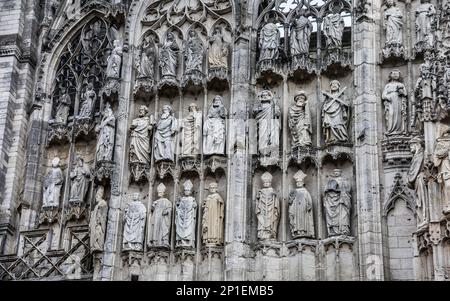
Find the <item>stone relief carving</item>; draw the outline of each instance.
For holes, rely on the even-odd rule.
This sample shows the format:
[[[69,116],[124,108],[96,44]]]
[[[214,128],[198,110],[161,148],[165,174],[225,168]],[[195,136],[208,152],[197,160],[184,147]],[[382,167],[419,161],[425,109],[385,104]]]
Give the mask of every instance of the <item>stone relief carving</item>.
[[[274,60],[278,59],[279,55],[280,39],[280,33],[277,26],[274,22],[273,18],[268,18],[267,22],[260,31],[259,44],[260,53],[259,57],[259,61],[270,60]]]
[[[334,79],[330,84],[330,92],[322,91],[324,97],[324,101],[322,109],[322,122],[325,144],[343,143],[348,142],[348,134],[349,112],[350,104],[346,99],[344,95],[345,89],[340,89],[341,83]]]
[[[161,80],[173,81],[176,82],[178,62],[179,61],[178,56],[179,51],[179,47],[172,32],[168,32],[162,46],[159,51],[159,64],[161,68]]]
[[[450,156],[449,158],[450,150],[450,127],[446,126],[442,126],[440,135],[436,140],[433,158],[434,164],[438,169],[438,176],[437,180],[440,185],[441,189],[441,198],[443,201],[444,207],[443,211],[446,213],[450,212]]]
[[[204,201],[202,206],[203,210],[202,223],[202,235],[203,243],[208,246],[219,246],[223,244],[224,236],[224,200],[217,191],[219,185],[215,182],[211,182],[209,185],[209,193]]]
[[[173,162],[175,159],[175,141],[176,135],[178,131],[178,122],[174,115],[174,113],[171,106],[167,105],[164,105],[161,111],[160,118],[156,125],[154,141],[154,156],[156,162],[161,161],[169,161]]]
[[[181,152],[183,157],[191,157],[200,154],[201,137],[202,123],[202,112],[198,110],[198,107],[195,103],[191,103],[188,109],[189,113],[183,120],[181,136],[183,137],[181,142],[182,148]]]
[[[433,30],[435,21],[436,14],[436,10],[434,5],[430,3],[430,0],[421,0],[420,5],[416,8],[415,15],[416,16],[415,23],[416,37],[415,50],[416,54],[425,50],[430,50],[434,48],[434,34]]]
[[[306,176],[300,169],[294,176],[294,178],[296,185],[296,189],[291,192],[289,196],[289,223],[291,234],[293,239],[304,237],[308,237],[312,238],[315,236],[313,214],[313,209],[312,198],[310,194],[306,188],[305,189],[304,180]]]
[[[337,6],[332,6],[331,10],[331,14],[326,15],[323,20],[323,32],[326,39],[326,46],[328,50],[338,49],[342,48],[342,42],[343,34],[345,26],[344,20],[340,13],[340,7],[336,5]]]
[[[384,25],[386,37],[385,45],[383,50],[383,54],[384,58],[388,58],[392,56],[401,57],[405,55],[405,50],[403,42],[403,28],[404,24],[403,17],[403,12],[397,6],[397,0],[386,0],[386,4],[387,8],[384,13]]]
[[[120,74],[122,62],[123,49],[119,40],[114,40],[113,43],[114,48],[113,49],[107,60],[107,64],[106,75],[108,79],[116,79],[120,78]]]
[[[220,95],[215,96],[209,109],[203,127],[203,134],[204,138],[203,143],[203,155],[223,155],[225,152],[226,130],[226,124],[225,124],[228,112],[223,103],[223,99]]]
[[[104,109],[102,118],[100,123],[96,127],[96,132],[98,133],[98,137],[96,153],[96,158],[97,162],[106,161],[111,162],[113,158],[114,145],[115,137],[115,117],[112,110],[111,105],[107,102]]]
[[[256,214],[258,223],[257,226],[257,236],[258,240],[262,241],[267,240],[276,240],[278,231],[278,226],[280,218],[280,201],[276,191],[272,186],[272,180],[273,176],[268,172],[264,172],[261,177],[262,183],[262,188],[257,192],[256,199]]]
[[[60,203],[61,193],[62,186],[64,182],[64,176],[62,171],[60,167],[60,159],[56,156],[52,161],[52,168],[45,177],[44,184],[43,199],[42,208],[53,207],[59,207]]]
[[[161,182],[157,187],[158,199],[153,202],[151,209],[149,236],[149,245],[155,247],[163,247],[167,248],[170,247],[170,236],[172,209],[172,204],[165,196],[166,190],[166,186]]]
[[[80,203],[84,203],[86,198],[89,185],[91,177],[90,167],[87,165],[82,157],[76,157],[76,164],[73,168],[69,175],[71,182],[69,202]]]
[[[229,53],[230,43],[226,41],[223,32],[223,28],[220,26],[215,26],[212,34],[209,40],[208,63],[209,61],[209,79],[216,77],[220,79],[226,79],[228,72],[228,59]]]
[[[97,191],[95,197],[96,204],[91,214],[90,221],[90,244],[91,252],[102,252],[104,247],[106,231],[108,211],[108,205],[104,198],[104,186],[98,186]]]
[[[144,235],[145,224],[146,216],[146,210],[145,206],[141,202],[139,193],[134,193],[132,197],[132,201],[126,206],[124,213],[124,220],[123,243],[123,251],[143,251]]]
[[[192,195],[193,191],[193,185],[190,180],[186,180],[183,184],[183,193],[179,198],[176,204],[175,216],[176,236],[176,247],[182,247],[195,248],[195,233],[197,213],[197,203],[195,199]]]
[[[288,114],[288,121],[289,127],[292,137],[292,147],[308,147],[312,145],[311,137],[312,131],[311,119],[309,103],[307,97],[306,91],[299,91],[294,98],[294,103],[290,106]]]
[[[407,105],[407,94],[405,85],[401,81],[401,74],[399,70],[396,69],[390,72],[389,81],[386,85],[384,89],[382,94],[382,98],[384,106],[386,123],[386,128],[385,135],[388,136],[406,134]]]
[[[324,205],[326,221],[328,232],[328,236],[350,235],[350,220],[351,198],[351,187],[347,178],[343,177],[341,169],[335,169],[333,174],[326,185],[324,195]]]

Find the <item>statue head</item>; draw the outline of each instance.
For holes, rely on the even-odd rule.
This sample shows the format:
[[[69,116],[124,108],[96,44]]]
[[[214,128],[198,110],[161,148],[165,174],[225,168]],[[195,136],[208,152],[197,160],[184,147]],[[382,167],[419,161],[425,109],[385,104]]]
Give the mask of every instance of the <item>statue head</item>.
[[[333,177],[340,177],[342,173],[342,170],[340,169],[334,169],[333,172]]]
[[[162,183],[160,183],[157,187],[157,194],[159,198],[163,198],[165,194],[166,188],[166,186]]]
[[[264,172],[266,173],[263,173],[261,177],[262,183],[264,188],[268,188],[271,187],[272,182],[272,178],[273,178],[271,174],[268,172]]]
[[[114,40],[113,43],[114,48],[115,47],[119,47],[120,45],[120,41],[118,40]]]
[[[396,69],[395,69],[391,71],[389,77],[390,81],[400,81],[401,79],[401,74],[400,70]]]
[[[60,161],[59,157],[56,157],[52,159],[52,167],[54,168],[58,168],[60,163]]]
[[[186,180],[183,185],[184,193],[185,196],[190,196],[192,193],[193,184],[192,183],[190,180]]]
[[[162,108],[161,112],[161,116],[162,118],[166,118],[172,114],[172,109],[170,105],[164,105]]]
[[[139,112],[139,117],[143,117],[147,115],[148,113],[148,107],[144,105],[142,105],[141,107],[140,105]]]
[[[214,35],[222,34],[222,27],[217,25],[217,26],[214,27],[213,34]]]
[[[104,195],[104,187],[101,185],[99,185],[96,192],[96,200],[100,200],[103,199]]]
[[[338,80],[332,80],[330,83],[330,88],[331,92],[338,92],[340,89],[341,84],[340,83]]]
[[[138,192],[134,193],[132,195],[132,201],[140,201],[140,193]]]
[[[258,99],[259,97],[260,102],[268,102],[272,101],[273,97],[273,93],[269,90],[262,90],[258,95]]]
[[[386,0],[386,5],[389,7],[391,7],[396,5],[395,0]]]
[[[415,154],[416,153],[421,149],[422,149],[423,145],[423,139],[417,136],[415,137],[413,137],[409,142],[410,149],[411,153]]]
[[[212,193],[216,193],[218,188],[218,186],[217,182],[211,182],[209,185],[209,192]]]
[[[197,36],[197,34],[195,30],[194,29],[190,29],[188,34],[190,38],[193,38]]]
[[[197,104],[193,103],[191,103],[188,108],[188,111],[191,112],[196,112],[198,111],[198,107]]]
[[[300,91],[294,96],[294,100],[298,106],[305,106],[305,105],[307,102],[307,96],[306,92],[302,90],[303,91]]]
[[[92,90],[93,88],[94,87],[92,82],[89,82],[87,85],[87,90]]]
[[[111,106],[109,102],[106,102],[106,104],[104,110],[104,116],[108,116],[112,115],[113,111],[112,113],[112,109]]]
[[[81,167],[84,165],[84,159],[80,156],[79,155],[76,159],[77,164],[80,168]]]
[[[168,32],[166,38],[167,41],[173,41],[174,40],[174,36],[172,32]]]
[[[223,106],[223,100],[222,96],[218,95],[216,95],[213,100],[212,106],[213,105],[214,107],[218,107]]]
[[[304,185],[304,179],[305,179],[307,175],[301,170],[300,170],[295,173],[294,175],[294,179],[296,182],[297,187],[303,187]]]

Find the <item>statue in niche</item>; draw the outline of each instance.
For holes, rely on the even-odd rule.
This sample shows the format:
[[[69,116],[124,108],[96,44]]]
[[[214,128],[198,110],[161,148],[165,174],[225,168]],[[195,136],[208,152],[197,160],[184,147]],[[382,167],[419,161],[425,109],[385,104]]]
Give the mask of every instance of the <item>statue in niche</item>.
[[[292,238],[295,239],[305,237],[313,238],[315,234],[314,230],[313,209],[312,199],[310,194],[306,188],[305,189],[304,180],[307,176],[300,170],[294,175],[294,179],[296,183],[296,189],[290,193],[289,198],[289,222]]]
[[[208,112],[203,128],[204,143],[203,144],[203,151],[204,155],[211,155],[216,154],[221,155],[225,153],[226,128],[225,124],[227,115],[227,111],[223,103],[223,98],[217,94],[213,100]]]
[[[264,172],[261,177],[263,187],[259,190],[256,196],[256,214],[258,222],[257,229],[257,236],[259,240],[275,240],[277,237],[278,226],[280,217],[280,202],[277,194],[275,190],[272,186],[272,175],[268,172]]]
[[[387,9],[385,10],[384,17],[384,23],[386,30],[386,45],[403,46],[403,12],[395,5],[397,4],[395,0],[386,0]]]
[[[229,43],[226,42],[223,32],[223,28],[219,26],[215,26],[212,35],[209,39],[210,44],[208,56],[209,68],[221,68],[228,69],[228,63]]]
[[[97,162],[102,161],[112,161],[113,155],[115,136],[115,117],[112,110],[111,105],[107,102],[104,109],[102,119],[99,125],[96,126],[96,131],[98,134],[98,138],[96,154],[96,158]]]
[[[62,186],[64,182],[64,176],[62,171],[60,167],[60,159],[56,156],[52,161],[52,168],[47,174],[44,181],[43,201],[42,208],[53,207],[59,207],[60,202],[61,192]]]
[[[190,180],[186,180],[183,185],[183,194],[178,200],[176,206],[175,216],[176,234],[176,247],[188,247],[195,248],[195,236],[197,204],[195,199],[192,195],[192,191],[193,185]]]
[[[300,14],[298,18],[294,19],[293,24],[292,31],[290,39],[291,53],[292,56],[301,55],[308,55],[309,52],[310,38],[312,31],[313,26],[309,19],[305,15],[305,11],[301,9]]]
[[[201,130],[202,124],[202,115],[201,111],[198,111],[198,107],[194,102],[189,105],[188,111],[189,111],[188,115],[184,118],[182,128],[182,156],[186,156],[186,157],[199,155],[200,153]]]
[[[63,124],[67,124],[71,102],[71,99],[66,88],[62,88],[61,90],[61,94],[62,94],[59,98],[57,103],[55,115],[54,122]]]
[[[138,117],[133,120],[130,127],[131,132],[130,145],[130,162],[133,163],[150,164],[150,158],[151,132],[153,128],[153,124],[150,117],[146,115],[148,115],[148,110],[147,106],[141,106],[139,109],[139,113]]]
[[[263,26],[260,32],[259,44],[260,54],[259,61],[268,60],[273,60],[278,59],[279,55],[280,37],[280,33],[276,24],[270,21]]]
[[[204,45],[198,34],[195,30],[191,29],[188,34],[188,38],[185,49],[185,73],[190,73],[196,71],[202,72],[203,68],[204,49]]]
[[[413,137],[410,142],[410,149],[413,155],[410,168],[407,175],[408,183],[411,188],[414,189],[415,193],[417,221],[417,225],[420,226],[427,222],[427,217],[426,212],[428,204],[428,195],[424,172],[423,173],[424,159],[424,155],[423,140],[417,137]]]
[[[255,106],[253,110],[258,131],[258,151],[260,155],[260,160],[263,165],[270,165],[271,163],[278,162],[279,141],[280,131],[280,120],[279,120],[281,113],[280,108],[271,91],[267,90],[263,90],[258,95],[259,103]]]
[[[168,32],[165,40],[160,50],[159,55],[159,64],[161,67],[161,77],[171,77],[176,78],[177,72],[179,45],[176,42],[175,38],[174,33]]]
[[[349,111],[350,103],[345,99],[344,94],[345,88],[340,90],[341,83],[334,79],[330,84],[330,92],[321,91],[324,96],[324,101],[322,109],[322,124],[324,133],[325,143],[327,144],[348,142],[348,133]]]
[[[432,103],[433,98],[433,92],[436,88],[436,83],[433,77],[431,70],[432,66],[430,65],[428,61],[426,61],[420,65],[420,76],[417,81],[415,88],[416,101],[421,108],[422,106],[422,110],[421,114],[426,116],[425,120],[426,119],[431,118],[431,114],[434,107]],[[444,82],[446,76],[444,74]]]
[[[140,200],[140,193],[134,193],[132,201],[126,206],[124,213],[124,221],[123,244],[123,250],[126,251],[130,250],[135,251],[143,251],[144,234],[146,214],[146,209]]]
[[[335,169],[331,179],[326,184],[324,196],[324,205],[326,221],[329,236],[350,235],[350,220],[351,198],[351,187],[347,178],[341,176],[342,172],[340,169]]]
[[[425,49],[432,49],[434,46],[434,40],[433,25],[435,21],[436,11],[434,5],[430,3],[430,0],[421,0],[421,4],[417,8],[415,12],[416,18],[415,22],[416,34],[416,44],[424,44]]]
[[[382,96],[383,103],[385,108],[386,130],[385,135],[388,136],[402,134],[404,134],[406,130],[406,124],[405,126],[407,111],[407,94],[405,86],[401,81],[401,72],[396,69],[392,70],[389,76],[389,81],[386,85],[383,91]]]
[[[159,120],[156,125],[155,138],[154,137],[155,149],[154,154],[156,162],[164,160],[174,161],[175,153],[175,136],[178,130],[178,123],[176,119],[172,110],[171,106],[165,104],[162,109],[161,115]]]
[[[154,79],[154,72],[156,53],[156,46],[154,40],[152,36],[149,35],[144,38],[139,51],[139,59],[137,63],[137,74],[138,72],[137,78],[145,78]]]
[[[104,186],[98,186],[95,198],[96,204],[91,214],[90,221],[90,244],[91,252],[102,251],[104,246],[106,230],[107,222],[108,209],[108,205],[104,198]]]
[[[326,46],[328,50],[335,49],[340,49],[342,46],[342,42],[345,25],[344,20],[340,13],[340,9],[337,5],[332,7],[332,13],[325,16],[323,20],[323,32],[326,39]]]
[[[79,111],[78,118],[92,118],[93,110],[97,97],[97,95],[94,89],[93,83],[89,82],[87,86],[86,90],[81,96],[82,101],[80,110]]]
[[[436,140],[434,152],[434,164],[438,169],[438,182],[441,187],[442,197],[444,205],[444,213],[450,212],[450,148],[450,127],[444,125],[440,135]]]
[[[289,126],[292,136],[292,147],[307,147],[312,145],[311,137],[312,129],[310,111],[307,95],[305,91],[299,91],[294,98],[294,103],[290,106],[288,114],[288,122]]]
[[[89,185],[91,174],[89,166],[85,163],[83,157],[77,157],[76,161],[76,165],[72,171],[70,172],[69,176],[71,180],[71,185],[69,202],[74,202],[81,203],[85,200],[87,193]]]
[[[159,247],[170,247],[170,242],[169,238],[171,225],[172,208],[172,204],[165,196],[166,190],[166,186],[161,182],[157,187],[158,199],[153,202],[151,209],[151,217],[149,233],[149,241],[152,246]]]
[[[107,65],[106,74],[107,78],[112,78],[116,79],[120,78],[120,72],[122,61],[123,50],[120,44],[120,40],[114,40],[113,43],[113,49],[107,60]]]
[[[217,191],[219,185],[215,182],[211,182],[209,185],[209,193],[204,201],[203,206],[202,226],[203,240],[204,245],[216,245],[218,246],[223,244],[224,236],[223,230],[224,214],[224,200]]]

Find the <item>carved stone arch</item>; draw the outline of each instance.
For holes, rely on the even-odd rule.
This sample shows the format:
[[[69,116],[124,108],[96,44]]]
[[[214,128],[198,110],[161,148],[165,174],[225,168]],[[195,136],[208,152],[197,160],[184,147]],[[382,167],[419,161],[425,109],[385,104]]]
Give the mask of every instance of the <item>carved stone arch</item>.
[[[402,199],[406,204],[407,208],[411,210],[413,214],[415,214],[415,210],[414,197],[410,191],[402,181],[402,176],[398,173],[396,173],[394,181],[395,181],[388,198],[388,201],[384,204],[383,215],[386,217],[389,212],[394,208],[397,201]]]
[[[319,13],[319,15],[321,18],[325,16],[329,11],[333,9],[333,6],[338,5],[340,6],[340,12],[346,11],[347,12],[352,13],[352,6],[350,2],[346,0],[329,0],[320,8]]]
[[[263,13],[260,14],[255,24],[254,29],[257,30],[258,30],[266,23],[267,19],[268,18],[272,17],[276,17],[277,21],[283,25],[284,27],[287,23],[287,18],[281,12],[274,10],[269,10],[265,9]]]
[[[316,7],[310,5],[308,1],[306,0],[302,0],[300,1],[302,2],[289,12],[286,19],[287,19],[288,24],[291,24],[293,20],[297,15],[298,17],[299,12],[302,8],[306,10],[306,12],[305,16],[307,17],[311,16],[315,18],[319,17],[319,12]]]
[[[224,28],[227,30],[233,35],[232,28],[233,28],[230,22],[224,18],[222,17],[221,17],[215,21],[209,29],[209,35],[211,35],[213,31],[216,26],[221,26],[219,25],[224,24],[225,26]]]

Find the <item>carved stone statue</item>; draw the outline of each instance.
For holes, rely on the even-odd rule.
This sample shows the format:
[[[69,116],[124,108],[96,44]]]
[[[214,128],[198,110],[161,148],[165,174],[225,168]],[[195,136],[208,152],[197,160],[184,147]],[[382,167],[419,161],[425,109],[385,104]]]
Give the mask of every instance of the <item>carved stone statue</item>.
[[[69,111],[71,103],[71,99],[67,91],[67,89],[63,88],[62,87],[61,94],[62,94],[57,103],[55,115],[54,120],[57,123],[67,124],[68,117],[69,115]]]
[[[178,130],[178,123],[175,117],[171,107],[168,105],[164,105],[162,109],[161,115],[159,120],[156,125],[155,138],[154,137],[155,149],[154,154],[156,162],[164,160],[174,161],[175,151],[175,136]]]
[[[258,191],[256,198],[256,214],[258,222],[257,229],[257,236],[259,240],[275,240],[277,237],[278,227],[280,216],[280,202],[277,194],[275,190],[272,186],[272,176],[269,172],[265,172],[261,177],[263,187]]]
[[[351,187],[347,178],[341,176],[341,169],[335,169],[332,177],[326,184],[324,196],[324,205],[326,221],[329,236],[346,235],[350,235],[350,220],[351,198]]]
[[[78,116],[78,118],[92,118],[93,110],[97,97],[97,95],[94,89],[93,83],[89,83],[87,86],[86,90],[81,96],[82,101]]]
[[[140,193],[135,193],[132,200],[125,209],[124,214],[124,221],[123,244],[123,250],[126,251],[130,250],[135,251],[143,251],[144,235],[145,224],[146,216],[146,209],[140,200]]]
[[[52,168],[47,174],[44,181],[43,201],[42,208],[53,207],[59,207],[61,195],[61,191],[64,180],[64,176],[62,171],[59,165],[61,160],[56,156],[52,161]]]
[[[271,60],[278,59],[279,55],[280,37],[280,33],[278,29],[277,25],[271,22],[266,23],[260,31],[259,46],[260,52],[259,61],[267,60]]]
[[[182,128],[182,156],[194,156],[200,154],[201,133],[202,123],[202,113],[198,111],[198,107],[195,103],[189,104],[189,111],[188,115],[184,118]]]
[[[217,94],[213,100],[212,104],[209,109],[206,119],[204,123],[203,134],[204,137],[203,150],[204,155],[211,155],[216,154],[221,155],[225,153],[226,130],[226,126],[225,124],[227,115],[227,111],[223,103],[223,98]]]
[[[442,194],[441,195],[443,200],[444,206],[444,213],[450,212],[450,148],[450,129],[447,125],[441,132],[443,133],[436,139],[434,154],[434,164],[438,169],[438,182],[440,185]]]
[[[109,103],[106,103],[101,122],[96,128],[96,132],[98,133],[98,138],[96,154],[96,161],[112,161],[113,155],[115,136],[115,117],[113,113],[112,109]]]
[[[312,31],[313,26],[309,19],[305,16],[304,11],[301,11],[299,17],[293,21],[292,32],[290,38],[290,50],[292,56],[301,55],[307,55],[309,52],[310,38]]]
[[[423,44],[423,49],[432,49],[434,46],[434,40],[433,23],[435,22],[436,10],[433,4],[430,3],[430,0],[421,0],[421,4],[417,7],[415,12],[416,18],[415,22],[416,34],[416,46]]]
[[[186,180],[183,185],[184,191],[183,195],[178,199],[176,206],[175,216],[176,234],[176,247],[189,247],[194,248],[195,246],[196,211],[197,207],[197,203],[195,199],[192,195],[192,191],[193,185],[190,180]]]
[[[323,20],[323,32],[326,39],[326,43],[327,49],[338,49],[342,47],[342,42],[343,34],[345,26],[344,20],[340,13],[340,9],[339,6],[334,6],[331,14],[326,15]]]
[[[278,162],[279,141],[280,131],[280,120],[279,120],[281,113],[280,108],[271,91],[267,90],[263,90],[258,94],[259,102],[254,108],[253,110],[258,131],[258,149],[261,164],[268,165]]]
[[[162,182],[157,187],[158,199],[153,202],[151,209],[151,216],[149,234],[149,242],[151,246],[160,247],[170,247],[170,240],[169,240],[171,225],[172,207],[172,203],[165,197],[166,187]]]
[[[223,225],[224,219],[224,201],[220,195],[217,191],[219,185],[215,182],[211,182],[209,185],[209,193],[204,201],[203,206],[202,226],[203,240],[204,245],[223,245],[224,235]]]
[[[135,118],[132,122],[130,127],[131,131],[130,146],[130,162],[135,163],[150,164],[150,147],[151,143],[150,139],[153,126],[150,117],[147,116],[148,112],[148,108],[145,106],[141,106],[139,110],[139,117]]]
[[[390,72],[389,79],[389,83],[387,83],[383,91],[382,98],[385,110],[386,128],[385,136],[388,136],[402,134],[404,134],[406,130],[405,124],[406,120],[407,110],[407,94],[406,89],[404,85],[401,81],[401,74],[399,70],[396,69]]]
[[[78,157],[76,160],[76,165],[72,171],[70,172],[69,176],[71,180],[71,185],[69,202],[75,202],[80,203],[84,202],[88,191],[91,174],[89,166],[85,163],[83,157]]]
[[[168,32],[164,43],[160,49],[159,56],[159,64],[161,68],[161,76],[164,77],[166,76],[171,77],[176,77],[177,73],[178,57],[179,47],[172,32]]]
[[[436,88],[436,82],[433,76],[431,71],[432,67],[428,62],[425,62],[420,65],[420,76],[417,81],[415,87],[416,105],[422,106],[422,119],[424,116],[428,120],[431,116],[432,111],[434,108],[432,107],[433,99],[433,92]],[[444,74],[444,82],[446,78]]]
[[[403,18],[403,13],[396,5],[396,0],[386,0],[387,9],[385,10],[384,17],[384,25],[386,29],[386,45],[399,45],[397,46],[403,45],[403,27],[404,23]]]
[[[314,230],[313,209],[312,199],[310,194],[304,185],[304,178],[307,176],[300,169],[294,176],[297,188],[290,193],[289,200],[289,222],[291,233],[293,239],[304,237],[308,237],[312,238],[315,234]]]
[[[424,172],[423,173],[424,158],[424,154],[423,143],[422,139],[416,137],[411,139],[410,144],[410,149],[413,154],[413,158],[411,162],[411,166],[409,171],[407,175],[408,181],[409,186],[415,191],[417,222],[418,227],[427,222],[427,217],[428,195]]]
[[[195,71],[202,72],[203,68],[204,49],[204,45],[198,34],[195,30],[191,29],[188,34],[188,39],[186,44],[184,56],[185,56],[185,73],[189,73]]]
[[[310,111],[307,95],[305,91],[299,91],[294,98],[294,104],[290,105],[288,116],[288,121],[289,127],[292,137],[292,147],[307,147],[312,145],[311,136],[312,131]]]
[[[350,103],[345,99],[344,95],[345,88],[340,91],[340,82],[334,79],[330,84],[330,92],[322,91],[324,97],[324,101],[322,109],[322,123],[324,134],[325,143],[330,144],[330,143],[347,142],[348,138],[349,109]]]
[[[94,209],[91,214],[90,221],[90,244],[91,252],[102,252],[104,246],[107,222],[108,209],[108,205],[104,198],[104,186],[99,186],[97,190],[95,198],[96,202]]]
[[[209,43],[210,43],[208,56],[209,68],[221,68],[228,69],[228,61],[229,47],[229,43],[225,41],[222,27],[216,26],[213,31],[212,35],[209,39]]]
[[[152,36],[146,36],[143,41],[140,47],[139,54],[139,59],[136,66],[137,68],[137,78],[145,78],[154,79],[154,73],[156,53],[156,46]]]
[[[120,78],[120,72],[121,68],[123,51],[119,40],[114,40],[113,45],[114,47],[112,51],[107,60],[107,67],[106,72],[107,78],[116,78],[114,79]]]

